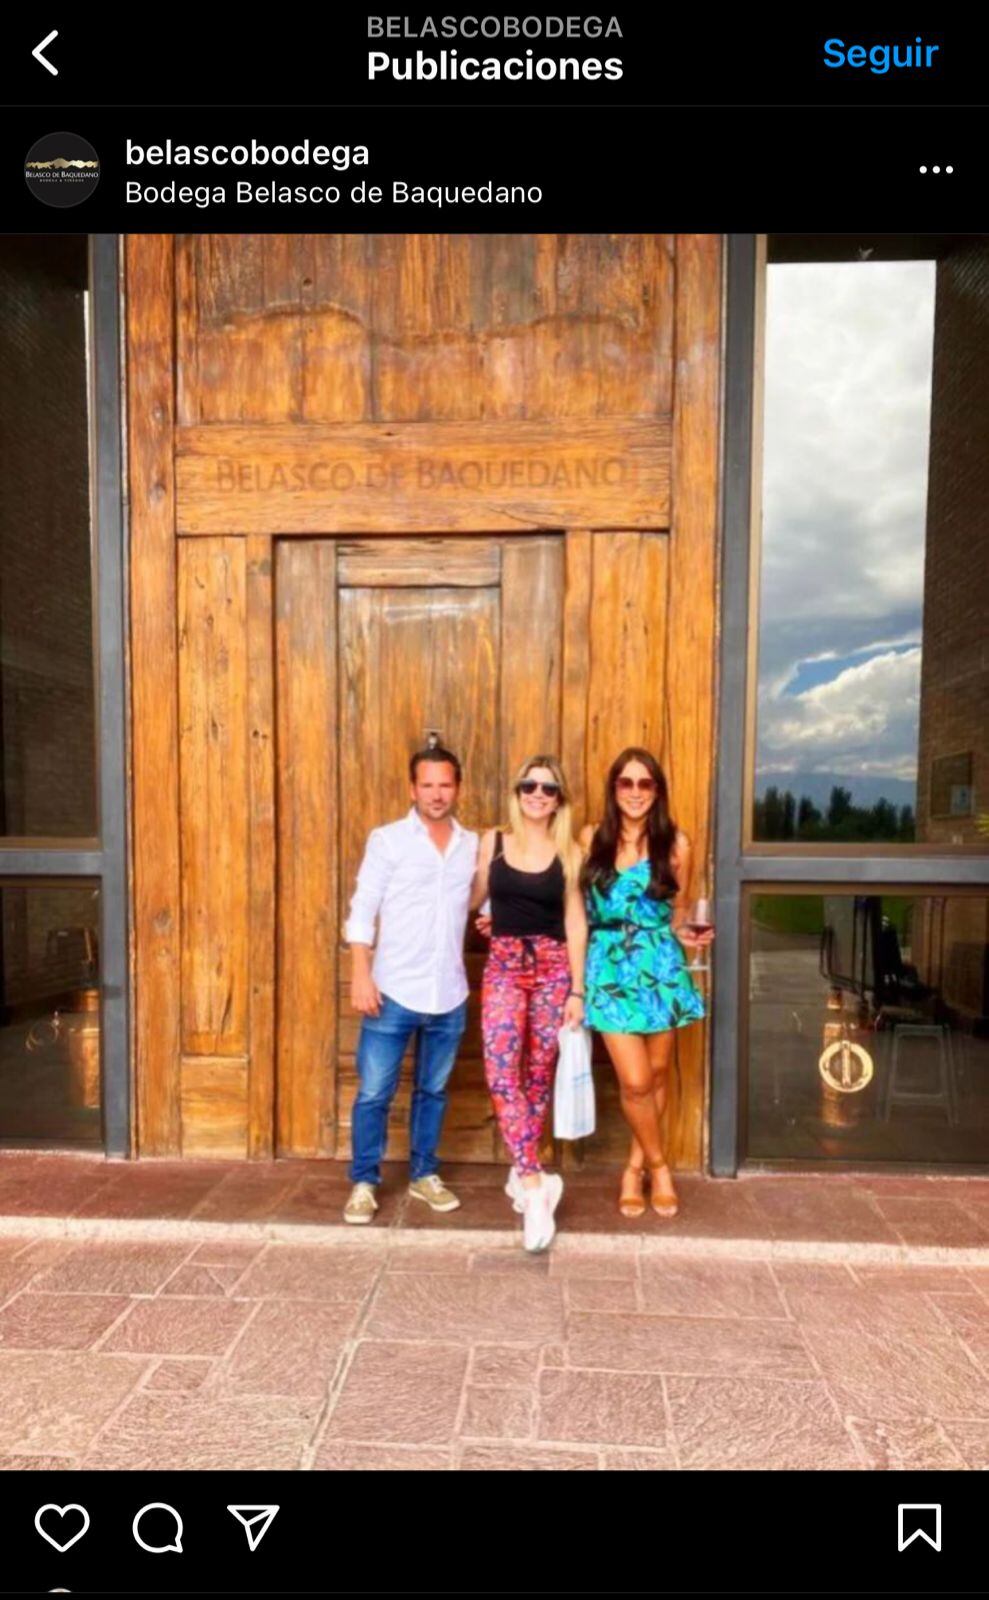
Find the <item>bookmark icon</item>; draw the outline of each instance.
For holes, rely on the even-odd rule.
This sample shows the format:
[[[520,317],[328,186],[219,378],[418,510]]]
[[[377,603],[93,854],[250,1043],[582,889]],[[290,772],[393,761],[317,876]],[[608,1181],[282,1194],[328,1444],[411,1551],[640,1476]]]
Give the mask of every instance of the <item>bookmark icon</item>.
[[[227,1509],[243,1526],[250,1551],[254,1553],[280,1509],[279,1505],[228,1505]]]

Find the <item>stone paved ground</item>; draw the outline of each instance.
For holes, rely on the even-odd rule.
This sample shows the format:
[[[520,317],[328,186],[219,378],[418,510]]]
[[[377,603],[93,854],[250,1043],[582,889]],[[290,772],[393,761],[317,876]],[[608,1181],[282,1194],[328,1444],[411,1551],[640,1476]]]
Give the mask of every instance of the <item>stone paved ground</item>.
[[[675,1223],[624,1223],[614,1214],[613,1173],[570,1180],[557,1243],[547,1255],[526,1256],[496,1168],[455,1172],[465,1208],[441,1219],[405,1200],[401,1174],[391,1173],[380,1223],[361,1232],[336,1225],[347,1179],[327,1164],[116,1164],[58,1156],[2,1156],[0,1172],[0,1467],[421,1469],[989,1468],[989,1182],[983,1179],[827,1177],[680,1182],[684,1211]]]

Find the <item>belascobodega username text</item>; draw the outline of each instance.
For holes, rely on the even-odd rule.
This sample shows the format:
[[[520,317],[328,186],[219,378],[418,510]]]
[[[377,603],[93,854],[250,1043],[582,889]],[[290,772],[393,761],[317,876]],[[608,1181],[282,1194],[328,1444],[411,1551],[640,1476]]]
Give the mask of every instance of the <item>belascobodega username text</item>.
[[[234,183],[186,184],[174,181],[153,184],[129,179],[124,185],[126,204],[191,205],[201,209],[226,203],[296,205],[352,203],[371,205],[385,203],[441,207],[445,205],[539,205],[544,195],[538,186],[499,183],[485,174],[478,183],[466,185],[439,185],[415,183],[401,178],[377,185],[364,179],[347,186],[327,182],[293,184],[242,179]],[[239,145],[190,145],[166,140],[160,144],[143,146],[126,140],[126,163],[130,166],[289,166],[330,165],[336,175],[369,164],[369,148],[364,145],[314,145],[306,138],[293,145],[264,145],[255,139]]]
[[[156,186],[129,180],[125,185],[126,204],[190,205],[202,209],[226,203],[296,205],[352,203],[373,205],[386,202],[431,207],[455,205],[539,205],[544,193],[538,186],[502,185],[489,180],[473,185],[422,185],[395,179],[383,186],[361,181],[347,190],[335,185],[313,184],[308,185],[262,184],[241,180],[233,185],[184,185],[173,182]]]

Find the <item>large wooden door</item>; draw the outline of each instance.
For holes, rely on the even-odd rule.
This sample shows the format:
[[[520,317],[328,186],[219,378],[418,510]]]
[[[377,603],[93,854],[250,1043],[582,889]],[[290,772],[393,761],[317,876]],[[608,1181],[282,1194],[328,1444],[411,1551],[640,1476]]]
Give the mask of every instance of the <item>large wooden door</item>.
[[[498,820],[511,767],[541,745],[559,751],[576,795],[576,824],[597,818],[604,770],[623,743],[646,743],[665,764],[678,821],[691,833],[699,866],[709,859],[720,368],[721,242],[716,235],[130,235],[126,247],[133,819],[133,997],[137,1150],[148,1155],[343,1155],[356,1029],[342,989],[341,918],[366,827],[405,808],[407,755],[434,724],[465,758],[464,819],[476,827]],[[678,1033],[668,1124],[671,1160],[695,1169],[703,1160],[706,1029]],[[496,1147],[473,1031],[456,1072],[445,1152],[489,1159]],[[607,1068],[598,1078],[601,1133],[578,1153],[613,1161],[626,1140]]]
[[[539,536],[280,541],[276,563],[279,849],[279,914],[277,1101],[278,1148],[296,1154],[348,1154],[350,1108],[356,1088],[355,1052],[359,1020],[349,1005],[349,960],[338,946],[368,829],[403,815],[409,808],[407,762],[432,729],[459,754],[465,771],[459,818],[474,830],[504,820],[504,798],[511,772],[526,753],[560,748],[564,537]],[[470,935],[471,1015],[452,1084],[443,1153],[466,1159],[493,1159],[500,1145],[481,1066],[477,990],[484,945]],[[389,1154],[407,1151],[408,1079],[395,1104]]]

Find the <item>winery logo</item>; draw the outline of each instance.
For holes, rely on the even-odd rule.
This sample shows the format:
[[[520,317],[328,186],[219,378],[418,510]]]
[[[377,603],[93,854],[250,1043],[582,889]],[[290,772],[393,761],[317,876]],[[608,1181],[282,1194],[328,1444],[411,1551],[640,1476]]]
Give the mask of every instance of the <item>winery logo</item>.
[[[73,133],[60,132],[47,135],[35,142],[25,157],[25,180],[29,189],[43,203],[58,208],[73,207],[89,197],[97,186],[100,174],[100,162],[96,151],[88,141]]]

